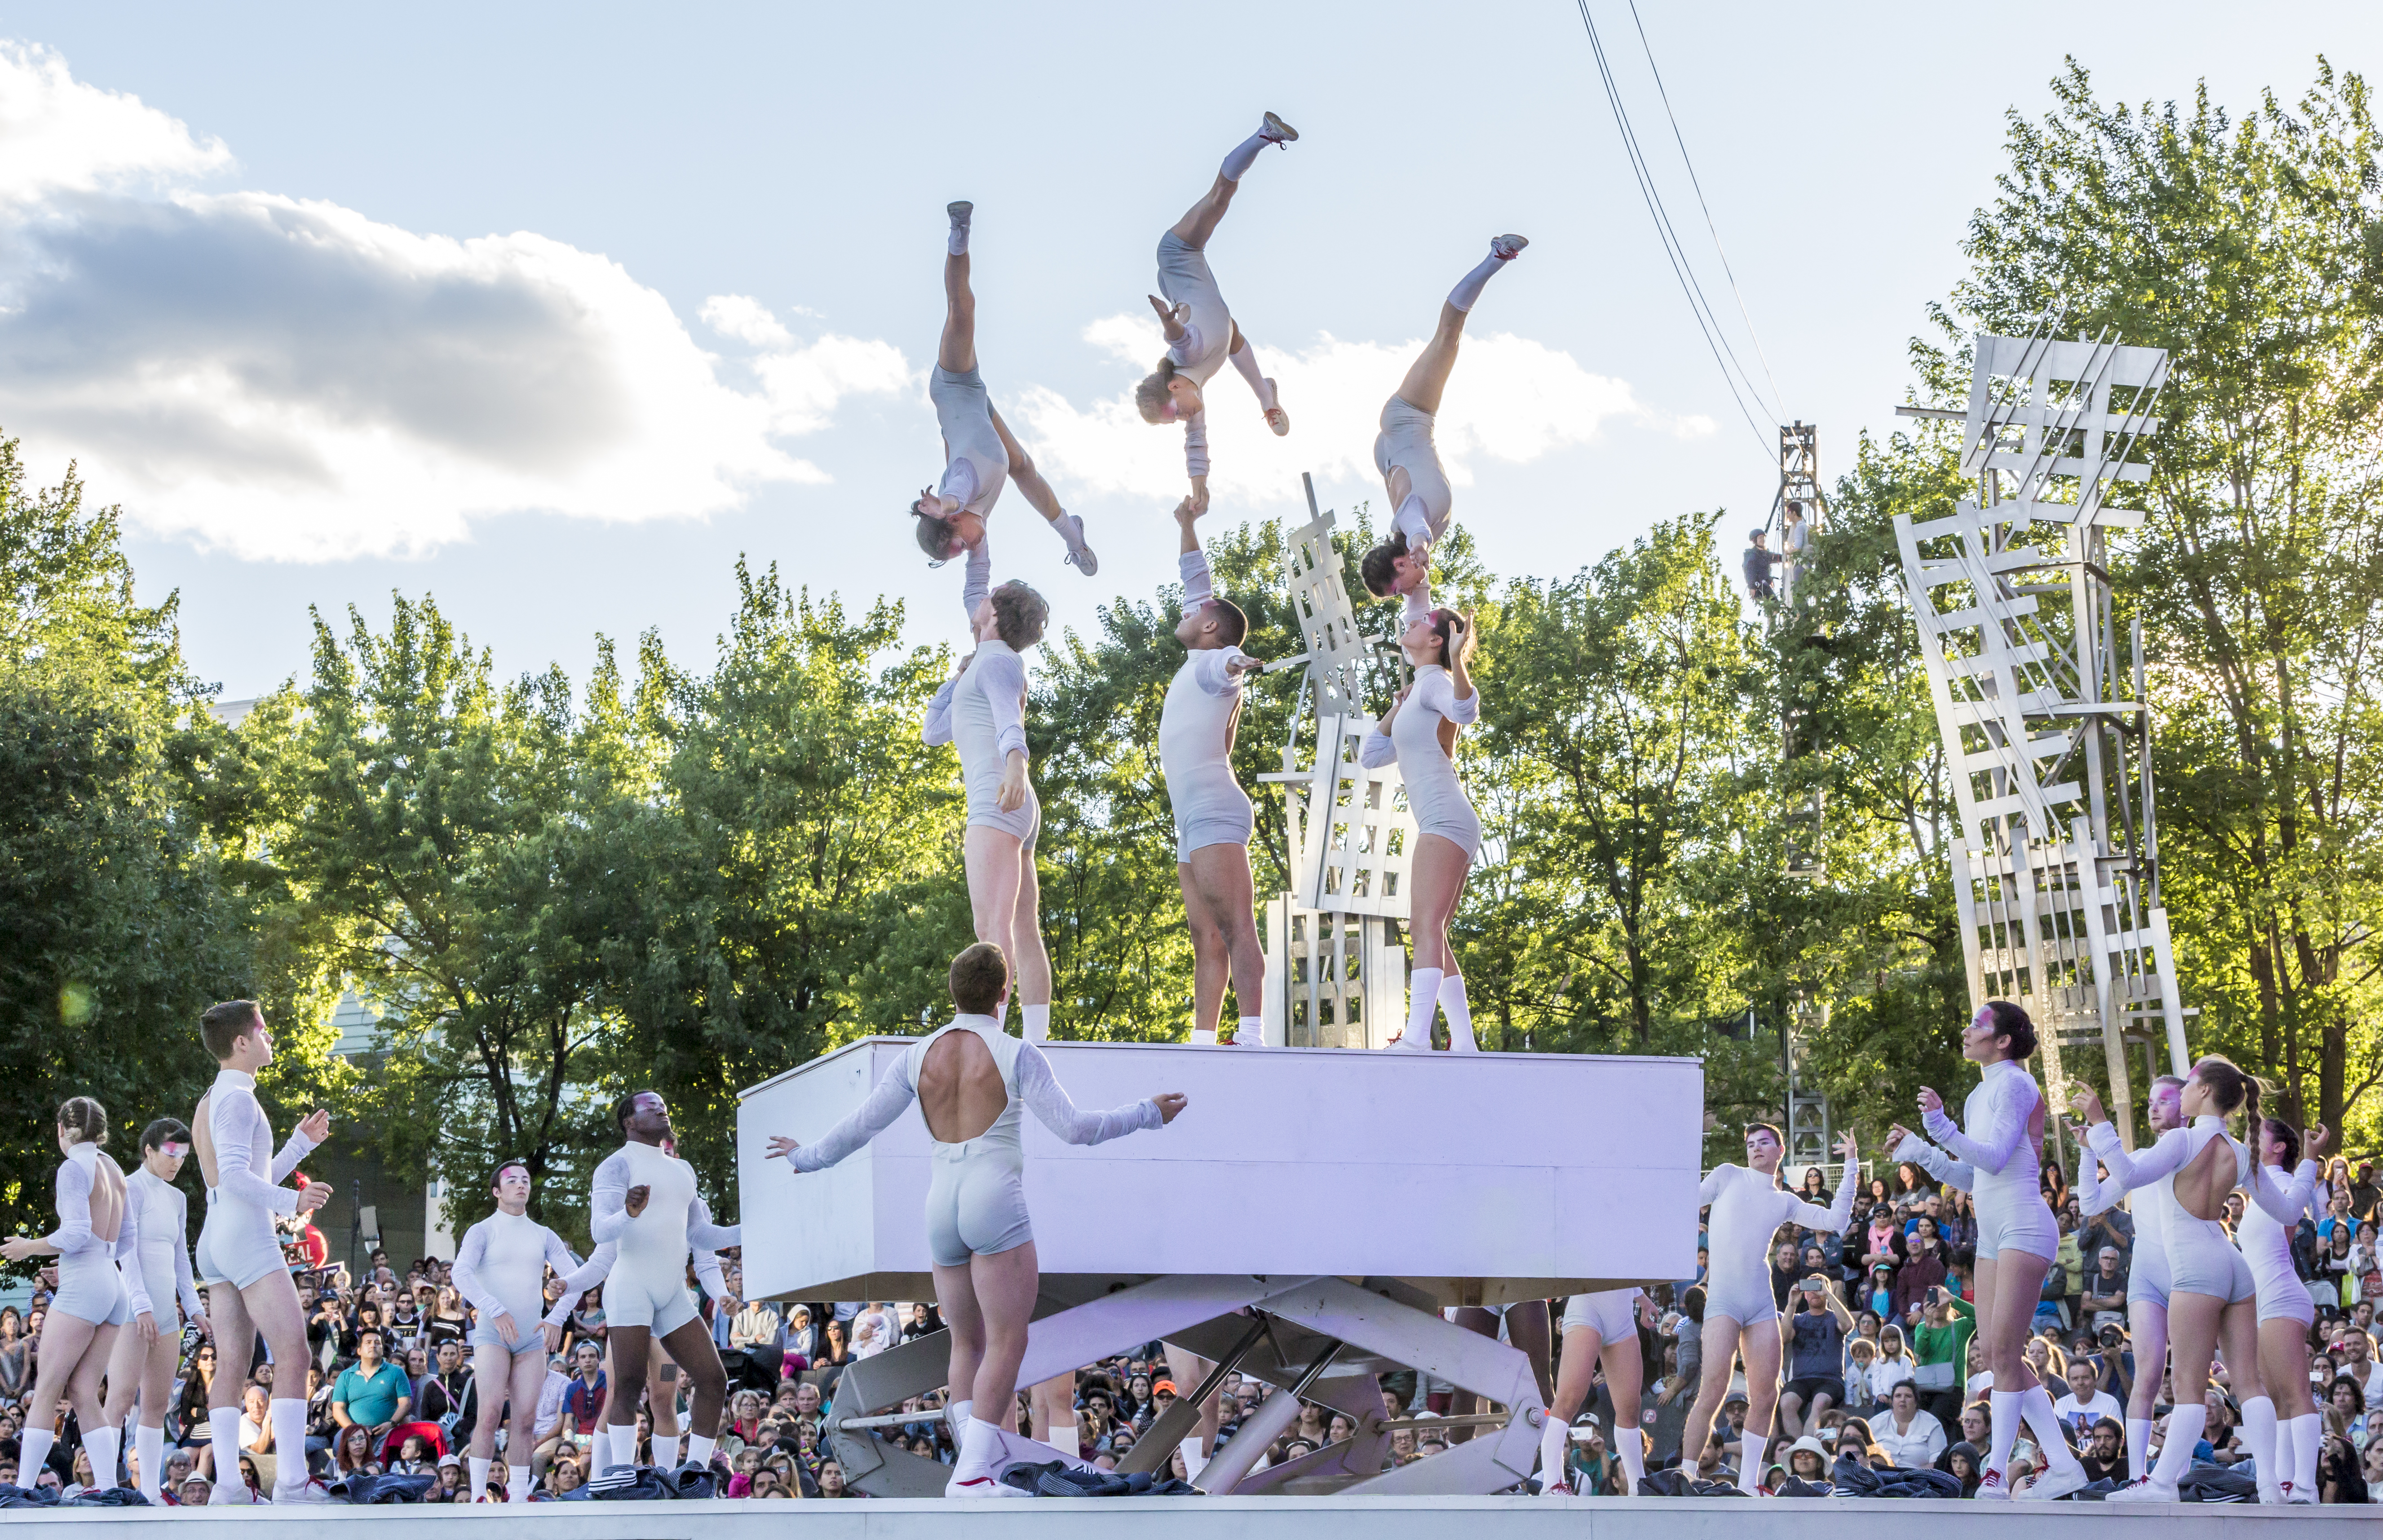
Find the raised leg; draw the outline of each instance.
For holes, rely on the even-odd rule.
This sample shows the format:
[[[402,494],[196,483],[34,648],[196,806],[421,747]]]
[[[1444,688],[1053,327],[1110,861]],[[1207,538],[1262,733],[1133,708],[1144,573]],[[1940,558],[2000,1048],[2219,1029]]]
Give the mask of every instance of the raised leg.
[[[1420,411],[1436,415],[1457,357],[1466,313],[1444,302],[1434,334],[1407,372],[1398,391],[1399,397]]]
[[[1055,492],[997,411],[993,409],[991,415],[994,425],[1008,455],[1008,474],[1011,482],[1031,505],[1048,522],[1057,522],[1065,512]]]
[[[1210,187],[1172,228],[1172,233],[1195,250],[1204,250],[1229,208],[1238,183],[1220,171]]]
[[[950,373],[964,374],[977,367],[974,330],[974,299],[970,283],[970,257],[964,252],[947,255],[944,277],[947,305],[945,321],[939,341],[937,359],[938,365]]]

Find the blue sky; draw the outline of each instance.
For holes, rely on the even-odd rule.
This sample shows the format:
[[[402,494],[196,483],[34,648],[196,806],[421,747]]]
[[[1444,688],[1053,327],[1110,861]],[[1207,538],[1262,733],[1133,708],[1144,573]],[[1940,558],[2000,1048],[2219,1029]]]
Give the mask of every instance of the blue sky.
[[[192,662],[239,697],[304,667],[307,605],[384,615],[391,589],[433,594],[506,672],[587,665],[595,637],[659,627],[674,656],[699,663],[726,620],[739,552],[821,592],[904,598],[921,640],[956,633],[957,571],[927,572],[898,511],[941,462],[920,380],[939,325],[942,204],[972,197],[987,382],[1103,554],[1098,579],[1080,578],[1014,493],[994,521],[1000,570],[1042,585],[1062,623],[1093,624],[1096,604],[1172,580],[1176,438],[1122,417],[1126,393],[1152,358],[1152,246],[1267,106],[1304,136],[1253,170],[1210,254],[1241,326],[1285,384],[1292,437],[1267,439],[1229,373],[1216,381],[1221,521],[1291,513],[1302,467],[1341,509],[1369,496],[1372,417],[1447,289],[1501,229],[1534,240],[1477,308],[1443,422],[1463,521],[1501,573],[1567,573],[1663,517],[1717,506],[1759,514],[1774,477],[1694,328],[1626,170],[1573,5],[1509,6],[510,6],[415,5],[403,13],[15,4],[0,106],[0,420],[46,476],[79,454],[99,499],[125,505],[143,593],[180,588]],[[2299,95],[2322,52],[2342,69],[2373,68],[2383,29],[2371,4],[2097,9],[2016,3],[1982,15],[1951,7],[1641,4],[1641,15],[1788,414],[1821,424],[1826,471],[1904,398],[1906,342],[1961,269],[1957,240],[2001,161],[2005,110],[2042,113],[2064,53],[2086,62],[2105,97]],[[1624,6],[1592,4],[1671,205],[1719,303],[1729,307]]]

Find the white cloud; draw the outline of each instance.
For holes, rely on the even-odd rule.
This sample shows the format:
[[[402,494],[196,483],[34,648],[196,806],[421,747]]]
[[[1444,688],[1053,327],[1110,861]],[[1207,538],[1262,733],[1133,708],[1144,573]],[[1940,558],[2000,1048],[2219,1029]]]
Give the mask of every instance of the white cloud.
[[[74,454],[90,481],[147,529],[253,558],[303,561],[421,551],[467,536],[473,517],[525,510],[613,521],[704,514],[738,506],[757,485],[828,479],[777,441],[824,426],[845,395],[905,390],[911,371],[891,345],[829,336],[804,346],[754,300],[724,295],[703,307],[713,327],[761,350],[749,363],[759,388],[734,388],[660,295],[611,261],[529,232],[459,240],[402,230],[339,206],[259,192],[200,193],[187,179],[227,164],[226,152],[136,101],[77,83],[53,54],[0,51],[0,103],[6,103],[0,191],[20,203],[0,256],[0,423],[55,454]]]
[[[1313,347],[1292,353],[1259,345],[1260,368],[1278,381],[1281,403],[1292,417],[1292,433],[1278,438],[1266,429],[1253,397],[1231,369],[1222,370],[1207,386],[1212,497],[1251,506],[1294,499],[1301,470],[1368,479],[1377,474],[1370,456],[1382,404],[1396,390],[1423,343],[1352,341],[1323,335]],[[1476,456],[1520,462],[1593,439],[1609,422],[1660,423],[1659,416],[1638,403],[1627,383],[1585,371],[1569,354],[1512,333],[1468,334],[1438,414],[1436,441],[1452,485],[1469,487]],[[1139,418],[1130,387],[1083,410],[1048,389],[1029,389],[1019,408],[1039,462],[1074,486],[1167,500],[1180,495],[1184,481],[1180,428],[1154,428]],[[1164,343],[1153,317],[1122,313],[1094,321],[1083,330],[1087,342],[1143,372],[1160,356]]]
[[[25,205],[55,194],[87,192],[201,175],[228,167],[231,156],[219,140],[196,140],[181,123],[130,96],[75,81],[63,57],[40,46],[0,40],[0,207]]]

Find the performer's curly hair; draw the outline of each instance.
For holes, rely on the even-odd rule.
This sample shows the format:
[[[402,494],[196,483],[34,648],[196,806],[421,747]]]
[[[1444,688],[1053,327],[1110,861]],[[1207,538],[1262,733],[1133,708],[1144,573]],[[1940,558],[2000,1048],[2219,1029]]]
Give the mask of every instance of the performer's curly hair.
[[[996,635],[1015,651],[1022,652],[1037,644],[1043,637],[1049,612],[1048,602],[1035,590],[1022,581],[1011,580],[991,590]]]

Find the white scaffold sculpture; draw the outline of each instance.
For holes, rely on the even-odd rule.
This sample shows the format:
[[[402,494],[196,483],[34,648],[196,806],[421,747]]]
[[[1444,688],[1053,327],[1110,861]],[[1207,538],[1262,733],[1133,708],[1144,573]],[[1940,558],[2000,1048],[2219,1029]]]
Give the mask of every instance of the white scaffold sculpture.
[[[2117,488],[2149,479],[2142,448],[2169,368],[2166,351],[2051,336],[2050,323],[2027,339],[1978,335],[1961,462],[1977,486],[1945,518],[1895,521],[1907,587],[1961,819],[1949,854],[1973,1008],[1995,996],[2018,1001],[2044,1028],[2047,1082],[2060,1081],[2059,1047],[2102,1043],[2121,1133],[2131,1147],[2127,1044],[2164,1041],[2175,1074],[2190,1065],[2167,920],[2161,904],[2140,622],[2120,652],[2105,548],[2106,530],[2141,524],[2143,513],[2105,501]]]
[[[1311,521],[1283,534],[1284,575],[1303,632],[1304,671],[1283,754],[1283,770],[1261,778],[1286,786],[1290,889],[1269,901],[1262,937],[1267,959],[1266,1041],[1295,1046],[1381,1048],[1406,1014],[1406,955],[1397,924],[1412,915],[1406,872],[1417,834],[1395,764],[1371,770],[1359,764],[1359,748],[1376,724],[1366,707],[1365,676],[1386,663],[1379,649],[1361,636],[1333,541],[1335,517],[1316,511],[1311,480],[1307,487]]]

